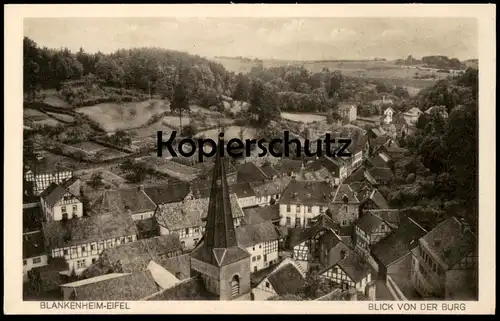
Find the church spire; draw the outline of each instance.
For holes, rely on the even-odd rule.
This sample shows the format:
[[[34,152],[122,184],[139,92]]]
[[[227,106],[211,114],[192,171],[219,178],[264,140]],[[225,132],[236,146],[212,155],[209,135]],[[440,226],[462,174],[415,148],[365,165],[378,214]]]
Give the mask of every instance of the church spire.
[[[226,175],[226,165],[224,159],[220,156],[220,152],[218,150],[214,167],[207,218],[206,223],[206,229],[205,238],[206,246],[211,249],[220,249],[232,247],[237,245],[236,235],[234,226],[231,206],[229,188]],[[223,148],[219,141],[218,149]]]

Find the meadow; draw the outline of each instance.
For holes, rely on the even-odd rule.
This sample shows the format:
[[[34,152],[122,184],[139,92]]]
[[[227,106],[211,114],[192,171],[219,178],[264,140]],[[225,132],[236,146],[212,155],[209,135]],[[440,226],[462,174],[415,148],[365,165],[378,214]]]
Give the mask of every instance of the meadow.
[[[281,115],[282,118],[288,120],[294,121],[296,122],[309,123],[325,121],[327,117],[323,116],[314,114],[302,113],[292,113],[282,112]]]
[[[250,139],[256,139],[258,134],[257,129],[249,127],[234,126],[230,126],[225,129],[225,140],[227,141],[232,138],[240,138],[241,129],[243,129],[243,140]],[[212,129],[200,132],[196,135],[197,138],[202,136],[206,138],[209,138],[217,142],[218,140],[218,136],[220,132],[220,128]]]
[[[89,117],[100,125],[106,132],[113,132],[119,130],[126,130],[140,127],[146,124],[153,117],[170,110],[168,103],[161,100],[148,100],[148,101],[125,103],[121,105],[114,103],[103,103],[88,107],[77,108],[76,111]]]

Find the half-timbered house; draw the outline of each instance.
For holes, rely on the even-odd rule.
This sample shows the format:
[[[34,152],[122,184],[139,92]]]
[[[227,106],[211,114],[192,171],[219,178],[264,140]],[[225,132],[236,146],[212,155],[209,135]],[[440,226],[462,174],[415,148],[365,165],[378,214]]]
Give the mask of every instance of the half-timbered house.
[[[369,264],[356,255],[352,254],[347,256],[334,264],[319,272],[320,277],[332,281],[340,286],[341,288],[346,289],[354,288],[359,291],[365,291],[366,285],[372,281],[372,270]]]
[[[38,161],[30,163],[25,166],[24,175],[24,179],[28,182],[33,182],[33,191],[34,195],[39,195],[52,184],[50,183],[61,184],[72,177],[74,173],[73,169],[68,168],[60,165],[49,160],[44,158]]]
[[[251,271],[256,272],[277,263],[279,259],[278,254],[279,249],[278,245],[280,237],[277,232],[274,225],[269,221],[257,224],[249,225],[244,225],[236,228],[236,234],[239,245],[251,254]]]

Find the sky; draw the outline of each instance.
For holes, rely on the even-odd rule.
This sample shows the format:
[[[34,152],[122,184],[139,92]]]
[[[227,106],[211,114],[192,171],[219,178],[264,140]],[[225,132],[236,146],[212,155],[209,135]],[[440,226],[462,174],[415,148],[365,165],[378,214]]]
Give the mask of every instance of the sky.
[[[41,46],[52,48],[66,47],[75,52],[81,47],[86,51],[109,53],[118,49],[151,46],[187,52],[210,58],[216,56],[239,56],[266,59],[305,60],[340,59],[372,59],[376,57],[390,59],[405,58],[410,54],[417,58],[428,55],[444,55],[462,60],[477,58],[477,21],[473,18],[294,18],[185,18],[179,19],[163,18],[28,18],[24,20],[24,35],[31,38]]]

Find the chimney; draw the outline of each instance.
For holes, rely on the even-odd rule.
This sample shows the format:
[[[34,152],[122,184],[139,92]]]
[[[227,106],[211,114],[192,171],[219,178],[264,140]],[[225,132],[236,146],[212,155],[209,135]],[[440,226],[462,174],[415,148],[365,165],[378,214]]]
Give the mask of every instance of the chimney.
[[[374,281],[372,281],[368,283],[365,288],[365,294],[369,299],[370,300],[375,301],[376,299],[376,282]]]
[[[296,200],[298,196],[298,193],[296,192],[295,193],[294,191],[293,196]]]

